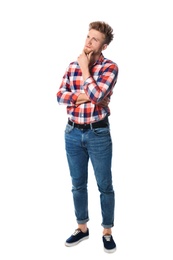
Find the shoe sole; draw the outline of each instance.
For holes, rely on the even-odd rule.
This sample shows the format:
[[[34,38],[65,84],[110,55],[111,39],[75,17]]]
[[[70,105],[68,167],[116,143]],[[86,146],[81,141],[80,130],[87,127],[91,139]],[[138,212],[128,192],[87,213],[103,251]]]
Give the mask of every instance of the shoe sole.
[[[112,253],[116,251],[116,247],[112,249],[108,249],[104,248],[104,251],[107,253]]]
[[[85,236],[87,237],[84,237],[77,241],[72,243],[69,243],[65,242],[65,246],[69,247],[74,246],[83,241],[84,240],[85,240],[89,238],[89,236]]]

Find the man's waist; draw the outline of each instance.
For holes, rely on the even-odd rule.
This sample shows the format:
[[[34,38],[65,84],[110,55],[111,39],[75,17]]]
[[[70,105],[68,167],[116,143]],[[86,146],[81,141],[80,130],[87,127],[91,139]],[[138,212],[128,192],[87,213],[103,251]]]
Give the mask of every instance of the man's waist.
[[[81,129],[88,129],[97,128],[108,127],[109,125],[108,116],[107,116],[102,120],[91,123],[79,124],[75,123],[69,119],[68,120],[68,124],[76,128]]]

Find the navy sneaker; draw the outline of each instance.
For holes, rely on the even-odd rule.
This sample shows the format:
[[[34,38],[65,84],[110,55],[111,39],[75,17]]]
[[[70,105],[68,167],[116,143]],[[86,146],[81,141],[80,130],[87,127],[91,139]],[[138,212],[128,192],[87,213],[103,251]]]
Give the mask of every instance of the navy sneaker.
[[[112,235],[105,235],[102,237],[104,246],[104,251],[108,253],[113,253],[116,249],[116,245],[113,239]]]
[[[68,247],[77,245],[78,243],[84,240],[89,238],[89,229],[87,229],[87,231],[85,233],[80,230],[81,229],[76,229],[74,233],[66,240],[65,245],[68,246]]]

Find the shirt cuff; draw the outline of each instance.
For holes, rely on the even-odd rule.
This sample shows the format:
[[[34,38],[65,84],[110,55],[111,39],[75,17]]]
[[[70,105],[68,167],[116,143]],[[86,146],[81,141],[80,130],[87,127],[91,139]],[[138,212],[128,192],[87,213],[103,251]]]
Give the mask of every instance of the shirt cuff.
[[[87,84],[89,84],[93,82],[93,80],[92,76],[90,76],[85,80],[84,85],[85,86]]]
[[[74,93],[71,97],[71,104],[75,104],[79,95],[80,95],[80,91],[79,93]]]

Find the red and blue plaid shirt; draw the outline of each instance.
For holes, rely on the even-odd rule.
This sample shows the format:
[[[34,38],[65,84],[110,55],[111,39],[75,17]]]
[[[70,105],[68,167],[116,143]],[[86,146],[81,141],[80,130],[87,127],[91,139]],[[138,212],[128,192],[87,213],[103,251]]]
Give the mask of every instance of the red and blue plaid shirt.
[[[81,124],[87,124],[102,120],[105,116],[110,115],[110,107],[103,107],[99,106],[99,102],[106,96],[110,98],[113,93],[113,89],[117,81],[118,72],[118,68],[117,64],[107,59],[101,54],[100,58],[93,65],[90,70],[91,76],[84,81],[83,80],[82,73],[80,68],[77,62],[70,63],[64,75],[58,92],[57,93],[57,100],[59,104],[65,104],[67,107],[67,114],[70,120],[76,123]],[[75,104],[78,97],[79,93],[85,93],[89,97],[90,101],[79,105]]]

